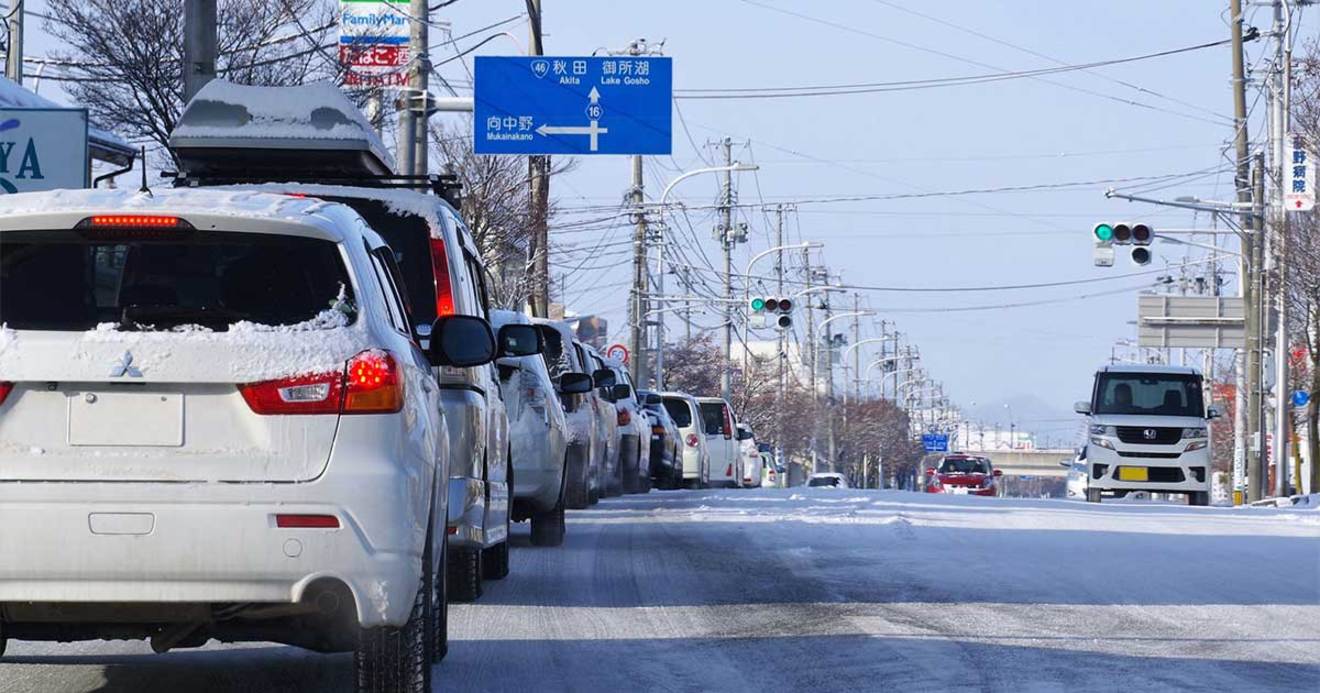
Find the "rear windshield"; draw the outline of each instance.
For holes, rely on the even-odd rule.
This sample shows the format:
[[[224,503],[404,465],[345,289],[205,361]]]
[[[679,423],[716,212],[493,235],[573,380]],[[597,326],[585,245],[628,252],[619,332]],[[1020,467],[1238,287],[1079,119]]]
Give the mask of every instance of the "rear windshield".
[[[272,326],[288,326],[319,319],[327,326],[343,325],[354,316],[352,288],[337,244],[326,240],[282,235],[215,232],[194,232],[168,239],[90,239],[68,230],[0,233],[0,322],[19,330],[86,331],[108,322],[120,329],[163,330],[192,325],[225,332],[231,324],[243,321]],[[347,320],[330,313],[328,322],[324,313],[333,308]]]
[[[413,214],[401,215],[390,212],[382,201],[369,199],[324,197],[328,201],[339,202],[354,209],[390,246],[404,283],[405,297],[414,325],[431,325],[437,317],[436,312],[435,281],[430,248],[430,228],[425,218]]]
[[[837,477],[814,477],[808,480],[808,487],[837,487],[841,481]]]
[[[663,401],[664,406],[669,415],[674,421],[677,427],[682,428],[686,428],[692,426],[692,419],[691,410],[687,401],[681,399],[669,398],[665,398]]]
[[[1167,373],[1103,373],[1098,376],[1094,414],[1177,416],[1202,418],[1205,414],[1202,398],[1202,380],[1198,375]]]
[[[701,403],[700,405],[705,431],[707,435],[722,435],[726,433],[725,426],[725,422],[724,407],[722,403]]]

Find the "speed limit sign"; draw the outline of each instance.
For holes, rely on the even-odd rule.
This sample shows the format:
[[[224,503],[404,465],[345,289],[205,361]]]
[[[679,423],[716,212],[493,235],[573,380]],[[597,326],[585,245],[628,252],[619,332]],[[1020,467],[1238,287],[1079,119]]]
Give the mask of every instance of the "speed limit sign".
[[[626,346],[621,344],[613,344],[606,348],[605,353],[606,357],[612,359],[616,360],[626,365],[629,364],[630,353]]]

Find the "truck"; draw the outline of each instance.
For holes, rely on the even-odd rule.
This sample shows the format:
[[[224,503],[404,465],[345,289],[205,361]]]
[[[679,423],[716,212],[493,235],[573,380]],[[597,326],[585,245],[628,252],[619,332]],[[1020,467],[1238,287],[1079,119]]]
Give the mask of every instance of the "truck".
[[[1103,367],[1096,373],[1090,400],[1077,402],[1074,410],[1089,418],[1084,456],[1087,469],[1086,501],[1097,503],[1105,496],[1122,498],[1136,491],[1185,494],[1189,505],[1209,505],[1212,483],[1210,421],[1223,415],[1217,407],[1205,405],[1203,376],[1194,368],[1157,365],[1115,365]]]

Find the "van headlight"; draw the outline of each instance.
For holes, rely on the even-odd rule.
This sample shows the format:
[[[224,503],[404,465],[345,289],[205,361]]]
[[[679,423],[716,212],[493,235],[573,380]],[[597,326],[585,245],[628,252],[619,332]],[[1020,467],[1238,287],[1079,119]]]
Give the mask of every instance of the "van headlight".
[[[1187,452],[1195,451],[1207,448],[1208,441],[1204,440],[1200,440],[1189,443],[1186,449],[1186,453]]]
[[[1182,432],[1182,439],[1191,439],[1208,438],[1208,433],[1207,428],[1203,427],[1197,427],[1193,428],[1184,428]]]
[[[1090,443],[1099,447],[1111,450],[1115,449],[1112,442],[1102,437],[1092,436],[1090,439]]]

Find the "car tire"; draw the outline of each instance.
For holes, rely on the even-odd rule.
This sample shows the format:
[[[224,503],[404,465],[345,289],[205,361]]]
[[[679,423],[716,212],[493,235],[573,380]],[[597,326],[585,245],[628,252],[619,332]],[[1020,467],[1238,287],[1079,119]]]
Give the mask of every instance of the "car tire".
[[[481,549],[469,547],[456,547],[449,551],[447,571],[447,594],[450,601],[457,602],[471,602],[476,600],[482,595],[483,562]]]
[[[624,458],[626,456],[621,455],[620,466],[620,491],[624,494],[637,494],[640,490],[640,455],[635,455],[631,465],[624,465]]]
[[[531,519],[531,542],[534,546],[545,547],[556,547],[562,545],[565,535],[565,509],[562,495],[555,508],[547,512],[534,514]]]
[[[436,576],[434,588],[435,607],[434,642],[432,652],[432,662],[439,664],[448,654],[448,608],[447,579],[448,541],[441,541],[441,558]]]
[[[579,457],[578,463],[573,461],[575,456],[568,454],[565,460],[565,497],[564,501],[567,508],[574,509],[585,509],[590,506],[589,491],[590,485],[588,471],[588,460]]]
[[[1199,492],[1191,492],[1187,494],[1188,505],[1193,506],[1208,506],[1210,502],[1210,492],[1201,491]]]
[[[409,619],[403,626],[383,626],[360,629],[354,655],[354,677],[358,693],[430,693],[431,687],[435,625],[435,614],[432,609],[435,578],[431,563],[431,549],[429,545],[424,552],[422,576]]]
[[[1086,492],[1086,500],[1090,503],[1101,503],[1101,490],[1088,488]]]
[[[509,576],[509,544],[507,539],[482,551],[483,573],[483,579],[499,580]]]

